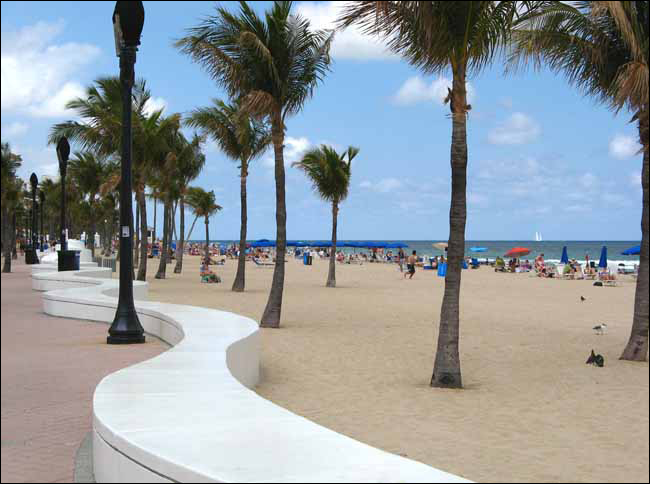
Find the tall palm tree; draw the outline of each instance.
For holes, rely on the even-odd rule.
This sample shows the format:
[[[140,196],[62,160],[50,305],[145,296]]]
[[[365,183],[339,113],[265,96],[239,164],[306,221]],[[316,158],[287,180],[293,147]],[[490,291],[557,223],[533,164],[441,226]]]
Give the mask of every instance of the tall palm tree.
[[[175,45],[204,67],[217,83],[224,87],[232,99],[241,99],[242,112],[258,117],[265,117],[270,121],[275,160],[277,247],[277,258],[269,298],[260,322],[261,326],[277,328],[280,323],[285,270],[286,236],[286,214],[284,154],[285,122],[287,117],[299,112],[329,68],[330,62],[329,50],[333,36],[333,32],[311,30],[309,21],[299,16],[291,14],[292,2],[276,1],[262,20],[247,3],[242,1],[237,16],[222,8],[217,8],[217,15],[206,18],[199,26],[189,29],[187,36],[179,40]]]
[[[196,217],[203,217],[204,219],[206,239],[204,259],[209,260],[209,218],[222,209],[222,207],[216,203],[216,199],[214,191],[207,192],[201,188],[197,187],[189,187],[187,194],[187,202],[190,206],[195,214]]]
[[[85,198],[87,197],[89,213],[90,248],[93,258],[95,255],[95,235],[97,227],[97,217],[96,204],[100,195],[102,185],[105,181],[112,168],[106,158],[91,151],[76,151],[70,161],[69,171],[72,183]]]
[[[326,285],[328,287],[336,287],[335,265],[337,244],[337,221],[340,203],[348,196],[351,172],[351,161],[359,152],[358,148],[350,147],[344,152],[340,154],[336,152],[334,148],[324,145],[320,147],[309,150],[299,162],[292,164],[303,171],[311,181],[314,189],[322,199],[332,204],[332,244],[329,265],[329,270]]]
[[[174,273],[182,273],[185,238],[185,201],[189,188],[189,184],[197,178],[205,165],[206,158],[200,147],[205,140],[205,137],[195,134],[192,139],[179,154],[177,167],[178,173],[177,181],[179,198],[178,202],[178,206],[180,213],[180,223],[179,227],[180,237],[176,253],[176,265],[174,269]]]
[[[554,71],[563,73],[571,83],[617,112],[625,107],[633,113],[632,121],[636,121],[643,153],[642,178],[643,201],[641,226],[642,236],[639,271],[636,288],[632,328],[629,340],[621,356],[623,360],[645,361],[647,357],[650,310],[649,297],[650,202],[649,183],[649,72],[648,67],[649,45],[649,1],[593,2],[582,1],[569,3],[547,2],[534,2],[534,8],[519,19],[514,35],[511,62],[521,67],[531,60],[538,67],[544,62]]]
[[[9,143],[1,143],[1,193],[2,235],[2,240],[5,258],[2,273],[11,273],[12,252],[15,245],[15,237],[16,229],[14,221],[16,211],[22,195],[22,181],[17,177],[16,172],[23,162],[21,156],[12,152]]]
[[[186,125],[200,129],[214,140],[226,155],[240,164],[240,189],[241,209],[240,250],[237,271],[231,291],[242,292],[245,288],[245,273],[247,225],[247,179],[250,162],[263,153],[271,142],[270,132],[266,124],[253,118],[241,112],[240,103],[236,101],[230,104],[215,99],[212,106],[194,109],[185,119]]]
[[[450,104],[452,127],[451,152],[450,158],[452,175],[448,261],[444,295],[441,309],[438,342],[431,385],[435,387],[462,388],[459,348],[459,304],[461,280],[461,265],[465,249],[467,149],[466,125],[468,112],[471,108],[467,101],[467,75],[476,74],[488,65],[507,39],[510,27],[517,14],[517,2],[475,1],[414,1],[394,2],[356,1],[348,4],[339,20],[342,27],[356,24],[366,33],[384,37],[390,49],[408,60],[410,64],[427,73],[439,73],[450,70],[452,74],[452,86],[445,101]]]

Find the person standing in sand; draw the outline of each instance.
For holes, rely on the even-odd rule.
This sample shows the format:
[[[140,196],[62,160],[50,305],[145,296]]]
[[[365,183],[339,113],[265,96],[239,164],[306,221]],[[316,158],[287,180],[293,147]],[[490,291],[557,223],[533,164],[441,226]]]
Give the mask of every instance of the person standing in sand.
[[[402,248],[400,248],[398,254],[398,260],[400,272],[403,272],[403,267],[405,256],[405,254]]]
[[[405,279],[408,273],[409,279],[413,279],[412,278],[415,273],[415,266],[417,261],[416,252],[417,251],[413,250],[412,255],[409,256],[407,260],[407,272],[403,274]]]

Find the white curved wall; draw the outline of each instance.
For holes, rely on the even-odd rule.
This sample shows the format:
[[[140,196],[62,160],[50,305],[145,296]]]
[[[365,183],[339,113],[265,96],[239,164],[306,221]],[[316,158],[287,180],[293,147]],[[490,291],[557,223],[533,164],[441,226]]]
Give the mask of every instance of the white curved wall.
[[[462,482],[468,481],[417,462],[376,449],[320,426],[271,403],[250,390],[259,379],[259,329],[253,320],[231,313],[197,307],[136,301],[137,312],[145,331],[173,345],[172,349],[152,359],[109,375],[100,382],[94,394],[94,469],[97,482]],[[103,278],[107,269],[33,275],[35,289],[47,289],[43,296],[45,312],[52,315],[111,322],[115,313],[117,281]],[[136,282],[134,288],[142,298],[146,294],[146,284]],[[57,285],[66,289],[50,290]]]

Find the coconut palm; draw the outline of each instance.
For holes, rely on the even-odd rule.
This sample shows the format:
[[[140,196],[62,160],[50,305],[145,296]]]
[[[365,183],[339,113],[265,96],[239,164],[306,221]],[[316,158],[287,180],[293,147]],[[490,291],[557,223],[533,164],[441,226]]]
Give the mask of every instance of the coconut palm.
[[[311,181],[314,189],[322,199],[332,204],[332,244],[329,265],[329,270],[326,285],[328,287],[336,287],[335,266],[337,243],[337,220],[340,203],[347,197],[349,188],[351,171],[351,161],[359,152],[358,148],[350,147],[344,152],[340,154],[336,152],[334,148],[325,145],[309,150],[299,162],[292,164],[303,171]]]
[[[594,2],[577,2],[534,2],[534,8],[519,19],[513,38],[514,46],[510,61],[521,66],[532,60],[537,67],[544,63],[554,71],[564,73],[569,82],[617,112],[626,106],[633,114],[632,121],[636,121],[643,153],[642,178],[643,199],[641,228],[642,236],[639,271],[636,288],[633,321],[630,339],[620,359],[645,361],[648,353],[649,307],[650,194],[649,189],[649,81],[648,61],[649,49],[649,5],[648,1]]]
[[[278,2],[266,13],[264,19],[260,18],[246,2],[240,2],[239,14],[233,14],[222,8],[218,8],[215,16],[208,17],[198,26],[188,30],[188,35],[175,43],[181,50],[204,67],[217,83],[224,87],[232,99],[241,99],[242,112],[258,117],[269,118],[275,159],[277,246],[277,257],[269,298],[260,322],[262,327],[279,327],[280,323],[285,270],[286,236],[286,219],[284,145],[286,118],[299,112],[329,68],[330,62],[329,49],[333,36],[332,32],[311,30],[309,21],[299,16],[291,14],[292,2]]]
[[[5,259],[2,272],[7,273],[11,272],[12,251],[15,246],[15,235],[16,231],[15,222],[15,213],[22,197],[22,181],[16,176],[16,172],[21,165],[22,159],[20,155],[14,154],[11,150],[9,143],[1,143],[1,185],[2,239]]]
[[[14,215],[18,207],[22,193],[22,181],[16,175],[17,168],[20,168],[22,160],[20,155],[14,154],[11,150],[9,143],[1,143],[1,184],[2,238],[5,260],[3,268],[3,272],[11,272],[12,251],[15,244],[14,240],[15,236]]]
[[[210,136],[227,156],[240,164],[240,189],[241,209],[240,248],[237,271],[231,291],[242,292],[245,288],[245,273],[247,225],[247,179],[250,162],[264,152],[271,141],[270,133],[266,124],[248,116],[240,111],[240,103],[236,101],[230,104],[215,99],[212,106],[194,109],[185,119],[185,124],[202,130],[205,134]]]
[[[460,388],[462,384],[459,350],[459,303],[461,279],[461,265],[465,248],[467,148],[466,124],[468,111],[472,108],[467,101],[466,81],[469,75],[476,74],[488,65],[507,39],[510,26],[516,15],[517,2],[473,1],[415,1],[393,2],[357,1],[346,5],[339,23],[343,27],[357,24],[365,33],[383,36],[392,51],[403,56],[412,65],[427,73],[441,73],[450,69],[452,76],[452,84],[445,102],[450,104],[452,126],[451,155],[452,186],[448,254],[448,268],[445,280],[445,290],[441,309],[438,342],[431,385],[437,387]]]
[[[69,170],[71,182],[82,196],[87,199],[88,204],[89,228],[90,235],[89,239],[91,252],[93,257],[95,256],[95,235],[97,227],[97,215],[100,213],[95,210],[101,190],[102,185],[105,181],[108,175],[112,170],[111,164],[106,158],[91,151],[77,151],[70,160]]]
[[[204,219],[206,233],[205,256],[206,262],[209,258],[209,218],[223,208],[216,203],[216,199],[214,191],[207,192],[201,188],[197,187],[190,187],[187,192],[187,202],[192,209],[196,217],[203,217]]]

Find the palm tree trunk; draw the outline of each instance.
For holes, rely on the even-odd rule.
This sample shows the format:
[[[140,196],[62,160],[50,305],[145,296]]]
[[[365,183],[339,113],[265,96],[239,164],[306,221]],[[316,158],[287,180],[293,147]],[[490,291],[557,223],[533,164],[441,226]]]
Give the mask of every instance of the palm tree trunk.
[[[242,160],[241,166],[240,183],[241,215],[240,240],[239,247],[239,254],[237,271],[234,282],[232,287],[232,291],[237,292],[243,292],[245,289],[245,273],[246,251],[247,223],[247,185],[247,162]]]
[[[135,229],[134,233],[135,237],[135,242],[133,247],[134,253],[133,261],[134,268],[139,268],[139,253],[140,255],[139,247],[140,242],[141,244],[140,229],[140,205],[138,199],[138,194],[136,190],[136,214]]]
[[[205,256],[206,264],[209,259],[209,217],[205,216],[205,228],[206,232],[205,234],[206,238],[205,251]]]
[[[454,73],[452,96],[452,132],[451,155],[452,186],[447,271],[445,281],[445,288],[441,310],[438,341],[431,386],[449,388],[462,388],[462,384],[459,351],[459,305],[461,278],[461,266],[465,248],[466,202],[467,143],[466,132],[466,97],[464,72]]]
[[[198,215],[196,215],[194,220],[187,235],[186,240],[189,241],[192,239],[190,238],[194,228],[195,224],[198,219]]]
[[[285,269],[286,235],[286,210],[285,187],[285,172],[283,152],[284,134],[284,127],[279,109],[274,115],[272,121],[272,138],[274,147],[275,159],[276,205],[276,223],[277,227],[276,244],[276,260],[270,293],[260,324],[261,327],[274,328],[279,328],[280,324],[283,294]]]
[[[170,254],[172,246],[173,236],[173,230],[175,223],[174,215],[173,202],[170,202],[169,213],[168,232],[167,251],[167,258],[166,262],[167,264],[171,263],[171,256]]]
[[[3,273],[11,273],[12,255],[12,238],[10,235],[10,229],[9,212],[7,208],[3,208],[2,218],[3,238],[2,243],[3,241],[4,262],[2,270]]]
[[[163,236],[162,240],[163,244],[161,252],[159,266],[157,274],[155,276],[156,279],[166,279],[166,273],[167,255],[168,249],[167,245],[168,239],[169,219],[168,211],[168,205],[167,201],[164,202],[163,229]]]
[[[180,238],[179,242],[177,246],[176,257],[176,265],[174,271],[174,273],[180,274],[182,271],[183,260],[184,250],[184,242],[185,220],[185,213],[184,196],[181,196],[180,201],[180,225],[179,230],[180,234]]]
[[[648,115],[649,110],[646,105],[645,112],[640,115],[639,128],[641,141],[644,148],[642,175],[642,183],[643,199],[641,228],[642,232],[642,237],[639,268],[636,287],[633,323],[630,337],[626,347],[619,359],[634,361],[646,361],[648,350],[649,321],[650,317],[649,306],[649,294],[650,290],[649,277],[649,246],[650,242],[649,231],[650,226],[649,219],[650,215],[649,206],[650,201],[649,184],[650,169],[649,164]]]
[[[140,208],[140,264],[138,268],[137,280],[142,281],[146,281],[148,258],[148,227],[147,220],[146,199],[144,185],[141,190],[138,190],[138,204]]]
[[[17,252],[16,248],[17,238],[17,223],[16,208],[14,207],[12,219],[12,257],[10,257],[14,260],[17,260]]]
[[[153,227],[153,231],[152,242],[156,242],[157,232],[157,200],[154,196],[154,214]]]
[[[332,244],[329,263],[329,269],[326,287],[336,287],[335,266],[336,257],[337,237],[337,226],[338,206],[338,202],[333,202],[332,207]]]

